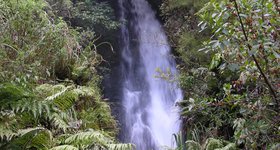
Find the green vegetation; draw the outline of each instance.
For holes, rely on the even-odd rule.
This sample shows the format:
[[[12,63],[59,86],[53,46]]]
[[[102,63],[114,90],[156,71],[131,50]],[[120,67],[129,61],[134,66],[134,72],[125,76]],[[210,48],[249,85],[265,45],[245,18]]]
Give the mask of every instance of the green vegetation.
[[[101,76],[98,75],[97,69],[102,60],[101,56],[97,54],[95,39],[95,29],[100,26],[100,28],[109,29],[116,28],[118,23],[112,20],[112,9],[104,3],[98,3],[94,1],[72,1],[62,0],[58,1],[44,0],[27,0],[23,1],[13,0],[2,0],[0,3],[0,59],[0,149],[14,150],[27,149],[49,149],[53,150],[100,149],[125,150],[134,148],[132,144],[119,144],[115,138],[118,130],[116,122],[111,113],[110,107],[102,98],[100,87]],[[82,24],[74,24],[78,22]]]
[[[118,28],[119,24],[115,19],[113,10],[108,4],[94,0],[0,0],[0,149],[10,150],[33,149],[69,150],[90,149],[99,149],[126,150],[133,149],[134,144],[121,144],[116,139],[118,132],[117,122],[111,114],[110,106],[102,97],[101,85],[102,77],[99,70],[103,59],[97,52],[97,48],[108,49],[108,46],[102,47],[105,42],[99,36]],[[263,149],[276,150],[280,148],[280,101],[279,97],[280,87],[280,3],[276,0],[229,0],[163,0],[161,7],[161,16],[165,23],[165,29],[176,56],[180,73],[178,81],[184,93],[184,100],[178,104],[181,108],[181,117],[183,121],[183,131],[178,135],[174,135],[178,150],[212,150]],[[172,75],[165,76],[163,72],[161,77],[168,79]]]
[[[280,105],[279,94],[280,90],[279,85],[279,64],[280,60],[279,53],[279,39],[280,35],[279,28],[279,2],[273,0],[251,1],[231,1],[223,0],[197,1],[193,2],[190,0],[183,1],[177,0],[173,1],[165,0],[161,8],[162,14],[166,21],[165,27],[173,46],[177,53],[180,70],[179,82],[184,91],[185,100],[180,103],[185,135],[176,136],[176,138],[186,136],[187,142],[179,142],[178,149],[185,147],[189,149],[270,149],[274,150],[279,149],[280,129],[279,109]]]

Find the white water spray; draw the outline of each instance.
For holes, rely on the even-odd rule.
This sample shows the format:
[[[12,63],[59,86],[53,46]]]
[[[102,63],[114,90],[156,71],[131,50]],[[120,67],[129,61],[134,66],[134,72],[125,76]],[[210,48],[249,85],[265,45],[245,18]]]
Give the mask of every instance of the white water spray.
[[[178,111],[175,107],[175,102],[182,99],[181,91],[176,84],[161,78],[157,78],[154,76],[159,74],[158,69],[165,73],[169,73],[173,75],[177,74],[175,62],[170,53],[170,47],[168,44],[166,36],[158,20],[156,19],[155,14],[146,0],[119,0],[120,11],[120,19],[122,23],[121,31],[122,51],[122,68],[124,84],[123,85],[123,104],[125,107],[126,111],[125,121],[126,133],[122,133],[127,137],[127,142],[131,142],[136,144],[138,150],[151,150],[162,149],[162,146],[172,146],[172,134],[177,133],[179,130],[180,121],[178,119]]]

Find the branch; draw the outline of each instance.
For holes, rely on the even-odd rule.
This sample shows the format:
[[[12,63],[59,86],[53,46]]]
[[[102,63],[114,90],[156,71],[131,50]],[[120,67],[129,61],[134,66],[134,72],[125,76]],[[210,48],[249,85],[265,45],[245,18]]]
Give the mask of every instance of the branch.
[[[269,81],[267,77],[263,71],[256,58],[254,54],[252,54],[252,57],[259,71],[263,77],[265,82],[267,85],[270,91],[270,92],[274,99],[277,105],[279,106],[279,104],[277,98],[276,92],[274,91],[273,87]],[[250,51],[251,51],[251,45],[248,44],[249,39],[248,38],[247,34],[246,34],[244,25],[242,21],[242,19],[240,15],[240,13],[237,2],[235,1],[237,0],[233,0],[235,5],[236,10],[238,15],[239,21],[241,25],[243,33],[244,36],[247,43],[247,46]]]

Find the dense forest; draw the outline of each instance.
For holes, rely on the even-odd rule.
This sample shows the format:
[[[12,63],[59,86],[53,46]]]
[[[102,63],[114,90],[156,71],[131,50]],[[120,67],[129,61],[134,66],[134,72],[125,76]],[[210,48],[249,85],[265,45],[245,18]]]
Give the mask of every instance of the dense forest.
[[[185,98],[180,104],[182,108],[181,116],[183,120],[184,129],[182,134],[187,137],[188,142],[180,141],[180,145],[187,145],[188,149],[213,149],[217,148],[226,149],[279,149],[279,143],[280,139],[279,134],[279,113],[279,78],[280,71],[279,50],[279,43],[280,5],[279,1],[271,0],[256,1],[220,0],[202,1],[178,0],[176,1],[165,1],[161,7],[162,15],[165,20],[165,27],[177,55],[181,73],[178,80],[183,89]],[[213,142],[213,147],[209,147],[209,142]]]
[[[59,150],[85,150],[89,149],[98,150],[129,150],[138,149],[133,141],[121,141],[119,135],[126,131],[122,129],[122,122],[118,119],[124,116],[114,111],[119,102],[113,101],[104,96],[105,78],[110,75],[118,58],[118,32],[126,21],[119,21],[120,14],[115,0],[0,0],[0,149],[7,150],[19,150],[23,149],[38,150],[44,149]],[[177,65],[178,75],[171,75],[168,71],[154,70],[160,74],[156,78],[177,83],[183,92],[183,99],[175,104],[179,109],[181,129],[170,140],[176,146],[159,149],[174,150],[235,150],[239,149],[268,150],[280,150],[280,32],[280,0],[148,0],[162,24]]]

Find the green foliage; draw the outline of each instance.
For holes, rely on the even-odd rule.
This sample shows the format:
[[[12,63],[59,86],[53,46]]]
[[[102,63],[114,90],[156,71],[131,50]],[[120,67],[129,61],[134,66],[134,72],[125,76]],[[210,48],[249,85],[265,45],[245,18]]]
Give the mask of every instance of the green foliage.
[[[183,136],[182,132],[177,133],[179,134],[173,134],[175,140],[176,146],[176,150],[183,150],[184,149],[184,145]]]
[[[165,28],[171,42],[171,46],[173,46],[178,56],[179,68],[181,73],[179,79],[179,85],[184,89],[184,94],[188,97],[196,93],[199,95],[207,91],[206,86],[202,85],[211,74],[206,74],[206,69],[209,65],[212,54],[207,54],[203,52],[198,51],[203,43],[203,41],[208,39],[209,35],[209,31],[205,31],[199,32],[200,30],[197,25],[199,20],[195,14],[207,1],[194,1],[190,0],[182,1],[171,1],[167,0],[163,2],[161,8],[162,14],[165,20]],[[170,8],[175,7],[174,10]],[[181,15],[183,17],[177,17]]]
[[[189,150],[237,150],[236,145],[233,143],[229,143],[229,142],[216,139],[212,138],[208,138],[204,144],[202,144],[202,145],[195,141],[191,140],[186,141],[186,149]]]
[[[221,58],[221,54],[218,53],[216,54],[212,57],[212,60],[209,67],[210,70],[213,70],[219,67],[221,63],[222,59]]]
[[[4,147],[7,149],[29,149],[33,148],[40,149],[47,149],[51,147],[52,136],[51,132],[43,128],[29,128],[31,129],[26,129],[18,131],[18,133],[17,138],[16,138],[10,142],[7,146]]]
[[[59,145],[61,146],[57,146],[50,149],[51,150],[79,150],[79,149],[73,146],[69,145]]]
[[[44,10],[46,3],[42,0],[37,1],[36,4],[33,0],[23,1],[10,0],[12,1],[2,1],[0,6],[2,10],[0,16],[2,24],[0,28],[0,34],[4,36],[0,36],[1,62],[1,81],[10,80],[14,80],[19,82],[26,81],[43,79],[48,78],[53,75],[52,72],[54,64],[57,60],[58,56],[64,56],[71,55],[75,51],[77,47],[75,38],[70,29],[68,29],[67,24],[63,21],[59,19],[53,21]]]
[[[103,28],[116,28],[116,22],[111,20],[112,10],[107,4],[93,1],[76,1],[76,3],[66,0],[55,1],[35,0],[18,1],[18,0],[0,1],[0,60],[0,149],[51,149],[55,150],[66,149],[104,149],[124,150],[133,149],[133,144],[120,144],[114,139],[117,132],[117,126],[109,106],[102,98],[100,86],[101,77],[97,73],[96,69],[103,59],[97,52],[97,47],[94,42],[98,39],[93,33],[85,43],[84,33],[92,33],[98,23]],[[82,28],[76,29],[79,25],[69,26],[65,21],[82,20]]]
[[[108,144],[107,146],[109,150],[130,150],[135,149],[135,145],[131,144]]]
[[[196,10],[194,11],[198,11],[201,7],[203,7],[204,4],[210,0],[203,0],[199,1],[191,0],[168,0],[163,4],[166,5],[165,11],[174,9],[182,7],[190,8]]]
[[[222,139],[233,142],[229,143],[216,144],[218,149],[271,149],[273,145],[277,145],[279,137],[279,68],[279,8],[279,2],[273,0],[253,1],[229,1],[223,0],[217,1],[211,0],[200,10],[193,8],[197,11],[186,10],[182,9],[191,6],[190,1],[165,1],[162,7],[162,11],[166,21],[165,27],[172,43],[178,53],[181,71],[179,82],[185,93],[185,100],[181,102],[183,123],[186,129],[186,137],[191,145],[196,141],[202,145],[205,145],[207,139],[211,138]]]
[[[202,42],[204,39],[205,41],[207,36],[202,36],[197,32],[190,32],[184,31],[180,37],[179,36],[178,48],[176,48],[176,50],[179,54],[181,60],[182,59],[184,63],[184,66],[189,68],[193,67],[193,68],[202,66],[206,66],[209,62],[210,57],[211,55],[203,53],[204,52],[197,51],[197,49],[199,49],[202,44]]]
[[[70,21],[73,26],[83,28],[84,30],[89,29],[92,31],[100,32],[98,30],[102,26],[108,29],[114,29],[118,27],[118,23],[113,19],[115,19],[112,8],[106,3],[102,2],[101,3],[96,1],[97,0],[89,0],[85,1],[79,0],[58,0],[60,1],[54,0],[47,0],[49,4],[52,8],[54,11],[55,15],[60,16],[67,20],[68,21]]]
[[[212,150],[223,147],[223,145],[221,141],[216,139],[210,138],[208,140],[207,138],[205,145],[206,143],[205,150]]]
[[[90,26],[89,27],[94,25],[101,24],[105,26],[105,27],[109,29],[113,29],[117,27],[118,25],[118,23],[114,21],[111,20],[114,19],[113,10],[105,3],[98,3],[94,0],[85,1],[85,2],[77,0],[79,1],[75,3],[76,7],[74,9],[74,19],[76,20],[76,24],[78,21],[82,27],[86,26]]]
[[[34,92],[35,97],[31,98],[27,108],[21,101],[26,101],[26,99],[18,99],[18,97],[14,100],[9,97],[9,100],[15,102],[11,104],[7,101],[11,106],[9,107],[4,107],[8,105],[2,101],[4,105],[1,105],[1,129],[0,136],[2,141],[8,144],[4,144],[7,149],[12,149],[26,145],[26,148],[31,148],[42,149],[49,148],[56,143],[71,145],[81,149],[85,149],[94,146],[103,147],[104,149],[110,147],[113,149],[124,149],[130,147],[132,148],[132,145],[126,144],[119,145],[114,142],[113,138],[108,135],[92,129],[84,132],[79,131],[83,125],[84,130],[90,127],[95,127],[96,130],[100,130],[104,129],[109,131],[108,134],[115,135],[116,125],[115,121],[110,114],[110,110],[108,106],[105,102],[99,102],[99,99],[91,99],[95,96],[93,88],[87,87],[74,87],[70,85],[67,87],[61,84],[55,85],[46,84],[38,86]],[[86,101],[85,97],[95,101],[95,105],[84,106],[81,113],[73,109],[74,104],[78,106],[76,101]],[[45,126],[52,129],[52,132],[45,128],[41,128],[20,129],[28,126],[27,122],[22,120],[28,119],[29,117],[33,118],[30,125]],[[61,133],[55,136],[55,138],[62,136],[64,132],[67,138],[59,142],[54,142],[57,140],[53,140],[53,134]],[[17,88],[9,83],[6,88],[3,84],[4,89],[12,88],[11,89]],[[92,106],[94,111],[91,115],[90,113],[83,110],[91,109],[90,106]],[[76,112],[80,116],[82,121],[77,120]],[[36,96],[40,96],[44,100],[37,100]],[[16,92],[10,91],[12,94],[17,94],[18,90],[13,90]],[[18,122],[23,122],[22,126],[15,124]],[[65,148],[64,146],[54,148],[54,149]],[[34,103],[35,105],[31,107],[29,106]],[[89,125],[89,123],[94,124],[98,125]],[[75,98],[75,102],[71,100]],[[6,91],[2,90],[4,94]],[[85,116],[91,116],[86,118]],[[78,131],[76,133],[72,131]]]
[[[64,143],[66,144],[70,144],[82,149],[84,149],[90,147],[92,143],[98,143],[100,147],[105,147],[108,140],[104,135],[99,132],[93,131],[94,130],[90,130],[88,131],[82,132],[72,135],[65,139]]]
[[[202,149],[199,143],[196,142],[191,140],[187,140],[189,141],[186,141],[186,149],[189,150],[202,150]]]
[[[236,149],[236,144],[232,143],[229,143],[229,144],[222,148],[216,150],[236,150],[237,148]]]

